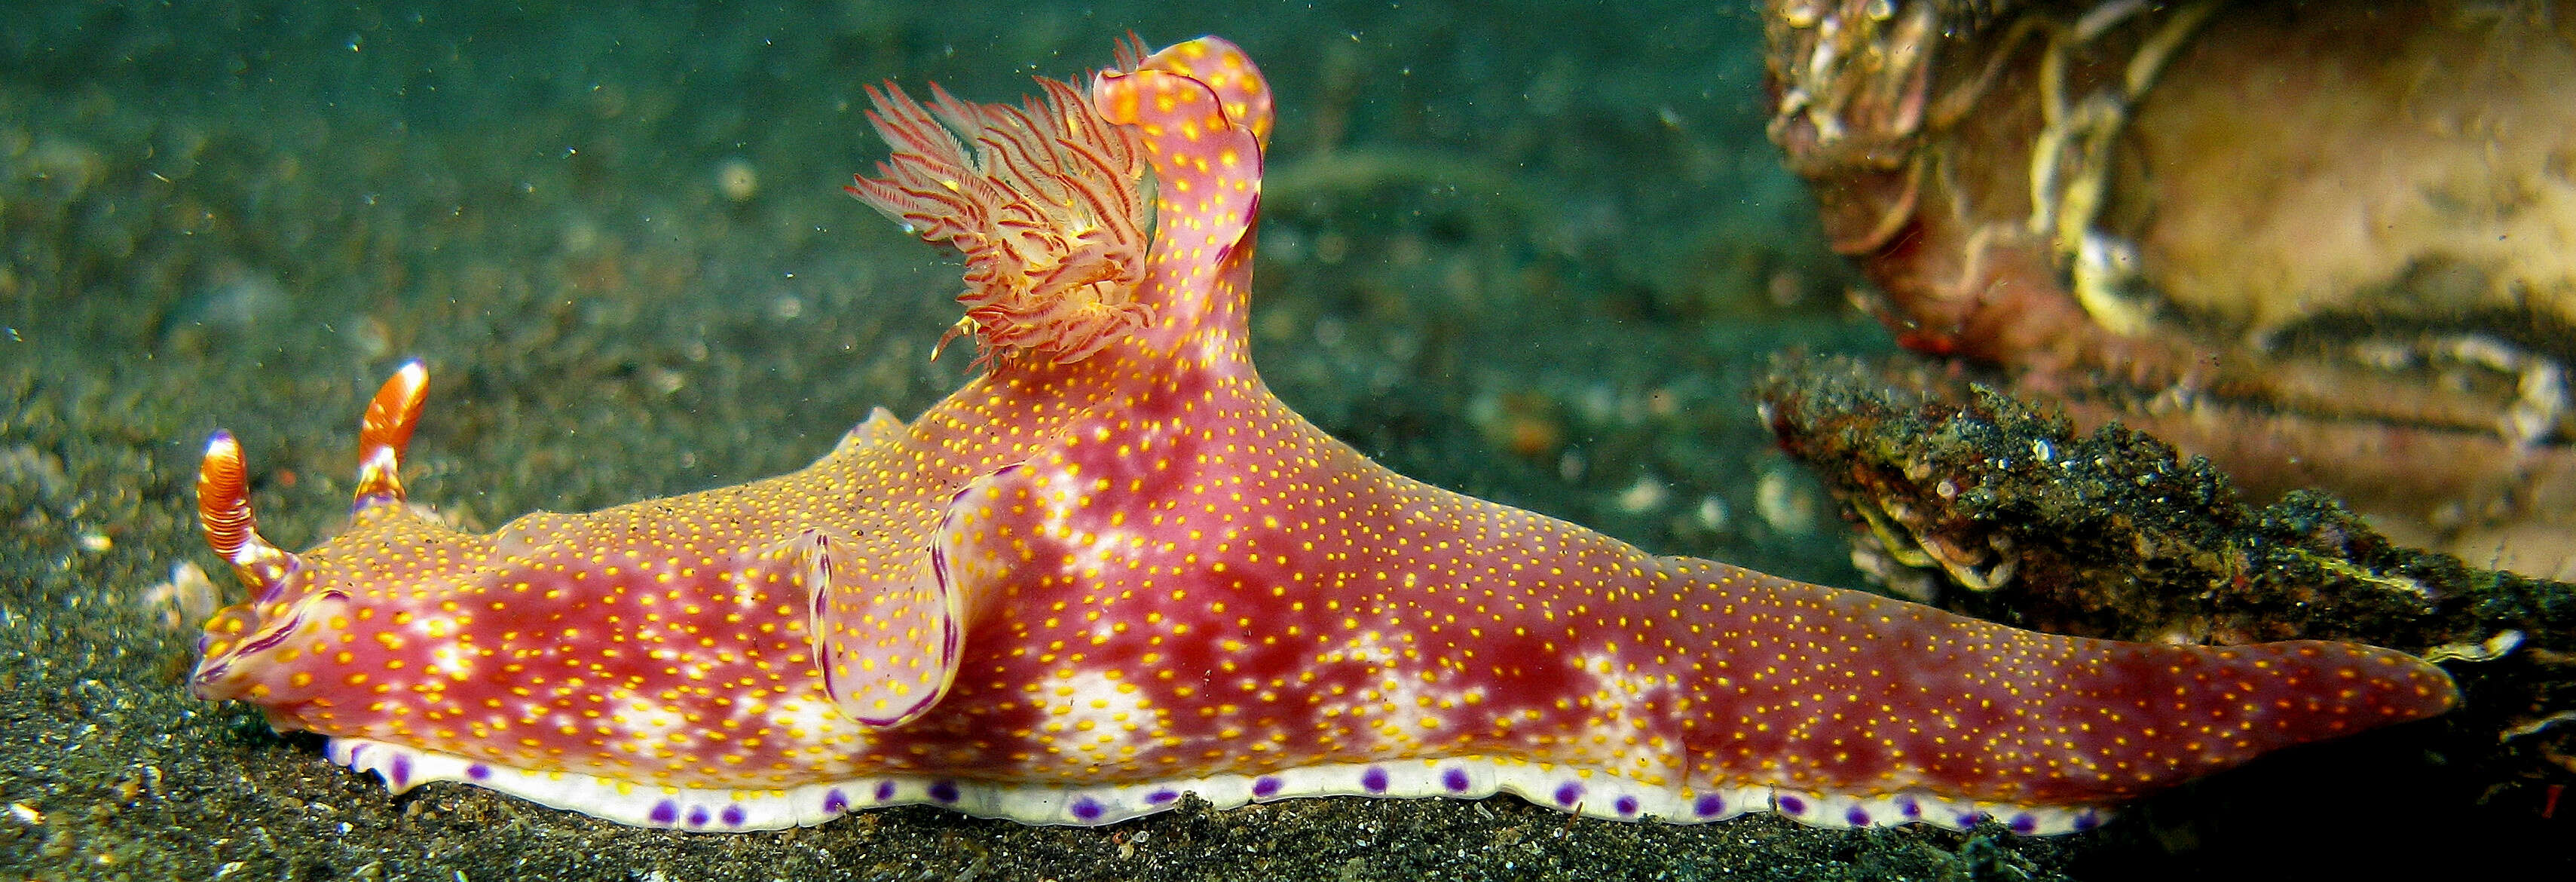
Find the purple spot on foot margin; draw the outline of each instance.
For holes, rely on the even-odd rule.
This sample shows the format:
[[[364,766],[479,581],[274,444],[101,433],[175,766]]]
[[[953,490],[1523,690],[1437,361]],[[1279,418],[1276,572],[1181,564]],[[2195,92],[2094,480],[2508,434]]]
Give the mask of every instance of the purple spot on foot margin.
[[[838,815],[846,811],[848,807],[848,802],[841,790],[835,788],[828,791],[821,806],[826,814]]]
[[[1568,782],[1561,785],[1554,791],[1553,798],[1560,806],[1571,807],[1576,806],[1582,795],[1583,791],[1581,786],[1572,782]]]
[[[1158,805],[1171,802],[1177,799],[1179,794],[1175,791],[1168,789],[1152,791],[1146,798],[1148,803]]]
[[[709,816],[704,806],[691,807],[687,820],[687,825],[693,827],[703,827],[707,825]]]
[[[1469,788],[1471,781],[1463,769],[1451,768],[1444,771],[1442,778],[1443,786],[1451,792],[1464,792]]]
[[[1868,811],[1859,806],[1852,806],[1846,812],[1845,819],[1850,826],[1859,827],[1870,826],[1872,818]]]
[[[2077,816],[2073,823],[2074,829],[2078,831],[2087,831],[2097,828],[2103,821],[2102,817],[2097,811],[2089,809]]]
[[[1713,794],[1702,796],[1694,802],[1694,813],[1701,817],[1708,817],[1724,813],[1726,806],[1725,798],[1720,795]]]
[[[358,744],[347,747],[345,764],[354,765],[360,756],[368,750],[369,745],[363,744]]]
[[[1973,828],[1987,816],[1983,812],[1961,812],[1957,817],[1958,826],[1963,829]]]
[[[1388,786],[1388,775],[1384,769],[1377,767],[1370,767],[1363,774],[1361,781],[1363,788],[1372,793],[1384,793]]]
[[[1282,787],[1282,782],[1274,777],[1264,776],[1256,779],[1253,788],[1253,795],[1257,798],[1266,798],[1279,792]]]
[[[746,816],[743,808],[739,805],[729,805],[722,811],[721,820],[725,825],[738,827],[743,824]]]
[[[881,803],[889,801],[895,796],[895,784],[889,780],[877,783],[875,790],[875,800]]]
[[[961,795],[955,782],[947,780],[933,782],[928,789],[928,794],[932,799],[944,803],[952,803],[957,801]]]
[[[649,814],[649,820],[654,824],[669,825],[675,822],[678,816],[678,810],[676,804],[669,800],[663,800],[655,805]]]
[[[391,770],[393,789],[400,790],[407,787],[411,774],[411,762],[408,756],[403,754],[397,754],[392,764]]]
[[[490,770],[486,765],[479,763],[469,764],[467,771],[468,778],[477,781],[487,780],[490,776]]]
[[[1634,815],[1639,809],[1639,802],[1635,797],[1623,795],[1615,801],[1614,805],[1619,815]]]
[[[2033,833],[2037,827],[2037,818],[2027,813],[2015,814],[2009,824],[2010,829],[2015,833],[2027,835]]]
[[[1918,801],[1912,797],[1905,797],[1899,801],[1898,806],[1900,813],[1908,819],[1918,819],[1922,816]]]
[[[1803,815],[1807,809],[1805,801],[1800,797],[1788,795],[1781,795],[1775,798],[1775,804],[1782,813],[1794,815]]]
[[[1076,799],[1071,806],[1071,812],[1078,819],[1084,821],[1094,821],[1100,818],[1104,812],[1103,806],[1095,800],[1087,796]]]

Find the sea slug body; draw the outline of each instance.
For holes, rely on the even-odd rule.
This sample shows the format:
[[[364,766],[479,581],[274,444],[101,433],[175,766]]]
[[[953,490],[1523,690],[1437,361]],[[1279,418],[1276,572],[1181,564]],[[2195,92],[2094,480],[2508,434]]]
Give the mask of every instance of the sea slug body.
[[[1317,795],[1480,797],[1503,792],[1589,817],[1697,822],[1768,810],[1820,825],[2001,823],[2030,834],[2089,828],[2119,802],[2278,748],[2445,712],[2458,694],[2441,670],[2402,653],[2351,644],[2295,642],[2221,648],[2120,643],[2031,633],[1864,593],[1793,582],[1710,561],[1653,555],[1572,524],[1431,487],[1389,472],[1286,409],[1252,369],[1245,334],[1255,210],[1272,106],[1262,76],[1233,45],[1209,36],[1147,55],[1133,47],[1085,88],[1041,79],[1045,96],[1015,107],[870,91],[893,157],[850,189],[864,201],[967,256],[966,320],[984,372],[909,424],[880,409],[809,468],[776,478],[584,514],[533,513],[480,536],[449,530],[405,505],[399,461],[426,399],[428,373],[415,362],[395,374],[366,410],[357,506],[347,531],[301,554],[276,549],[256,533],[239,445],[218,433],[200,474],[200,507],[210,541],[257,594],[208,622],[195,693],[257,704],[276,728],[326,734],[330,759],[404,788],[453,780],[632,825],[737,831],[812,824],[870,806],[924,803],[1031,823],[1100,824],[1160,811],[1190,792],[1218,806]]]

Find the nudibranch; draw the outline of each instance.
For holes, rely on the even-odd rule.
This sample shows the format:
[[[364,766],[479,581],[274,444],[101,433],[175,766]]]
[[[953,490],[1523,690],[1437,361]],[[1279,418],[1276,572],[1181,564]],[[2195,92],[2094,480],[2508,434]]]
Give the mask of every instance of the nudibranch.
[[[2089,828],[2117,803],[2274,749],[2445,712],[2458,694],[2441,670],[2399,652],[2325,641],[2206,647],[2120,643],[2028,632],[1865,593],[1787,581],[1708,560],[1655,556],[1579,526],[1407,480],[1325,434],[1275,399],[1249,362],[1245,311],[1271,95],[1256,68],[1233,44],[1208,36],[1151,54],[1122,46],[1117,67],[1013,107],[870,91],[892,157],[850,191],[923,237],[966,254],[965,333],[980,349],[980,375],[909,424],[879,409],[809,468],[772,479],[583,514],[531,513],[483,536],[454,531],[406,503],[399,463],[426,396],[427,372],[416,362],[395,373],[365,410],[355,508],[345,532],[303,553],[282,552],[255,532],[239,444],[221,432],[209,443],[198,488],[207,537],[257,596],[210,619],[195,694],[258,704],[275,728],[325,734],[329,759],[404,788],[458,781],[632,825],[738,831],[815,824],[857,808],[922,803],[1035,824],[1104,824],[1166,809],[1190,792],[1217,806],[1319,795],[1482,797],[1503,792],[1587,817],[1702,822],[1763,810],[1822,825],[2002,823],[2028,834]]]

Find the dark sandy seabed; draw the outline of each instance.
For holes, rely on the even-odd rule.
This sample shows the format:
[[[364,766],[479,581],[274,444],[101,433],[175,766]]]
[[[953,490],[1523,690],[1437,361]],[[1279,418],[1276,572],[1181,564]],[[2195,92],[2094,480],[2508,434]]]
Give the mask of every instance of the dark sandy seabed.
[[[860,119],[862,83],[933,80],[988,102],[1107,62],[1111,40],[1133,29],[1155,46],[1213,31],[1244,45],[1280,95],[1255,302],[1256,359],[1292,406],[1403,473],[1590,524],[1658,551],[1703,555],[1831,584],[1860,587],[1828,498],[1767,442],[1747,392],[1777,352],[1884,354],[1893,347],[1841,294],[1850,279],[1817,241],[1801,195],[1760,135],[1758,21],[1731,3],[1534,4],[1503,11],[1413,3],[1250,4],[1209,12],[1161,2],[1000,12],[859,2],[617,10],[550,4],[466,8],[55,3],[12,12],[0,56],[0,637],[0,875],[70,879],[2030,879],[2330,865],[2357,847],[2414,849],[2398,795],[2367,803],[2371,769],[2320,774],[2335,753],[2268,763],[2146,803],[2106,831],[2046,840],[1923,829],[1814,830],[1765,815],[1694,827],[1576,820],[1517,801],[1295,800],[1216,813],[1197,807],[1099,829],[1035,828],[919,808],[864,812],[811,830],[700,836],[626,828],[452,784],[399,795],[322,760],[315,737],[273,735],[250,706],[199,703],[184,691],[200,610],[154,599],[178,563],[208,567],[227,601],[241,591],[198,539],[191,487],[204,436],[220,425],[242,436],[265,533],[290,550],[318,542],[343,515],[363,397],[405,357],[428,360],[433,392],[407,471],[414,497],[477,529],[532,509],[581,510],[765,476],[804,465],[877,404],[909,417],[957,385],[968,358],[926,359],[953,310],[956,265],[837,192],[883,152]],[[2268,830],[2280,815],[2329,819]]]

